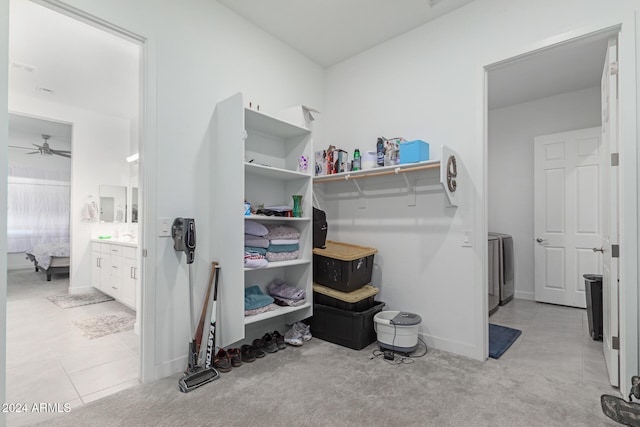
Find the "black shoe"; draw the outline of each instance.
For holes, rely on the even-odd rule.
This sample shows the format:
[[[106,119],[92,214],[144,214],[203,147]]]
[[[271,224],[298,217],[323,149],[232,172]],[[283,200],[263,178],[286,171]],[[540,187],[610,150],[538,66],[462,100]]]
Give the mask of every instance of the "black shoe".
[[[241,350],[238,348],[233,348],[228,350],[228,353],[232,367],[237,367],[241,366],[243,362],[242,359]]]
[[[265,356],[266,354],[264,351],[265,344],[263,340],[261,339],[255,339],[252,344],[252,348],[254,352],[256,358],[261,358]]]
[[[611,419],[621,424],[629,426],[640,426],[640,404],[626,401],[619,397],[608,395],[601,395],[601,406],[604,414]]]
[[[266,333],[262,338],[262,342],[264,343],[264,347],[263,350],[269,353],[274,353],[278,351],[278,347],[276,341],[276,339],[272,337],[272,335],[268,333]]]
[[[272,337],[275,341],[278,349],[281,350],[286,349],[286,344],[284,340],[284,336],[282,335],[276,330],[271,335]]]
[[[240,351],[242,362],[249,363],[253,362],[256,358],[255,353],[252,346],[246,344],[241,347]]]

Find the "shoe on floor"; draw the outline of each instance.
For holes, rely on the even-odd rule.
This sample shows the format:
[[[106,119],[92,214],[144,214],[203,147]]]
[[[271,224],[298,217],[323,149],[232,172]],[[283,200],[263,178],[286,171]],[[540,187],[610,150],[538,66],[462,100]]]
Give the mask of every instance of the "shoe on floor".
[[[228,354],[230,358],[230,362],[232,367],[237,367],[241,366],[243,361],[242,360],[241,350],[238,348],[232,348],[228,350]]]
[[[640,404],[632,402],[627,402],[623,399],[619,397],[610,395],[601,395],[601,406],[604,414],[611,419],[621,424],[632,426],[636,426],[640,425]]]
[[[277,352],[279,348],[278,347],[276,341],[272,336],[271,334],[267,333],[262,337],[262,341],[264,344],[263,350],[268,353],[273,353]]]
[[[280,331],[275,330],[271,335],[273,339],[274,339],[279,350],[282,350],[286,348],[286,345],[284,340],[284,336],[283,336],[278,332]]]
[[[312,337],[310,330],[310,326],[305,324],[301,322],[297,322],[292,326],[296,327],[300,334],[304,342],[305,341],[309,341]]]
[[[301,346],[303,345],[303,341],[302,336],[295,324],[285,333],[284,338],[285,343],[295,346]]]
[[[215,369],[219,371],[224,373],[228,372],[232,370],[231,360],[228,353],[222,347],[214,357],[213,365]]]
[[[242,362],[246,363],[250,363],[254,361],[255,361],[256,358],[255,353],[252,346],[246,344],[241,346],[240,351]]]
[[[266,345],[262,339],[255,339],[252,343],[252,348],[254,352],[255,357],[257,358],[261,358],[265,356],[266,354],[264,350],[265,345]]]

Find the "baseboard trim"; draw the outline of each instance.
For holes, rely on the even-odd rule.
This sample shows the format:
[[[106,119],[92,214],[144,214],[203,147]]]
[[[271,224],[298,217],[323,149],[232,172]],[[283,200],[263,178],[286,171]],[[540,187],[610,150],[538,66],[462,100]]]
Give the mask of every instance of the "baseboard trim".
[[[535,294],[534,292],[522,291],[517,291],[517,289],[514,293],[514,298],[519,299],[527,300],[531,300],[531,301],[535,300]]]
[[[96,289],[92,286],[88,285],[90,286],[75,287],[71,287],[71,285],[68,289],[68,293],[71,294],[75,294],[92,293],[96,292]]]
[[[439,350],[470,358],[471,359],[483,361],[485,359],[481,356],[477,356],[482,352],[474,346],[468,344],[450,340],[425,334],[419,332],[419,337],[423,339],[429,349],[433,348]]]

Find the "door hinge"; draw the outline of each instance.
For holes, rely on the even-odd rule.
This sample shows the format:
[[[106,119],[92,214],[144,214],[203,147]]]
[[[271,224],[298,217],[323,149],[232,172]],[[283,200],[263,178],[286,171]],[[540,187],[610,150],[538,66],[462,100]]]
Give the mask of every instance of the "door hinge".
[[[620,248],[619,250],[619,245],[615,244],[613,245],[611,245],[611,256],[614,258],[619,258],[619,254]]]
[[[146,248],[142,250],[142,255],[143,257],[147,257],[147,250]]]
[[[619,337],[615,336],[613,336],[612,339],[612,349],[615,350],[619,350]]]
[[[619,166],[619,153],[611,153],[611,166]]]
[[[614,76],[618,74],[618,62],[616,61],[611,63],[610,73],[613,77]]]

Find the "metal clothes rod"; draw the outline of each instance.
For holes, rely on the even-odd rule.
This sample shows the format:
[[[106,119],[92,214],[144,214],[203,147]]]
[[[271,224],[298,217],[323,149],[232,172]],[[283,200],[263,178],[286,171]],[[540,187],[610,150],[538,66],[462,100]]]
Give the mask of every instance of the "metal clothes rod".
[[[436,168],[440,168],[440,164],[431,164],[425,165],[405,168],[397,168],[392,170],[388,170],[377,172],[372,172],[354,175],[347,173],[344,175],[339,177],[324,179],[315,181],[319,183],[339,181],[346,181],[375,176],[380,176],[411,172]]]

